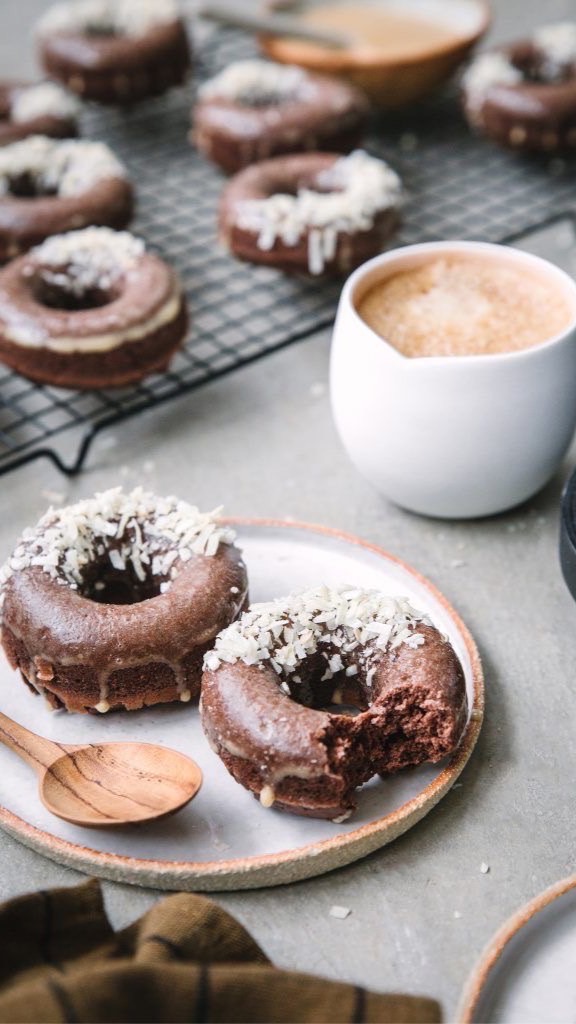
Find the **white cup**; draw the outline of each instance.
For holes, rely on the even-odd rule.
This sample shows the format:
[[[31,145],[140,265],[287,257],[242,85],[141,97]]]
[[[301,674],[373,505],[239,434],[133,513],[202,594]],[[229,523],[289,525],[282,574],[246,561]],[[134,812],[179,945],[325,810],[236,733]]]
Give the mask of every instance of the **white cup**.
[[[390,251],[367,262],[353,273],[343,288],[333,333],[330,371],[332,408],[337,430],[354,465],[381,493],[401,507],[426,515],[447,518],[479,517],[504,511],[531,497],[552,477],[568,448],[576,426],[576,282],[548,261],[507,246],[474,242],[439,242],[414,245]],[[550,286],[550,300],[561,296],[567,301],[571,319],[566,330],[534,347],[495,355],[405,357],[364,322],[357,313],[357,303],[373,283],[418,266],[437,256],[471,255],[529,273]]]

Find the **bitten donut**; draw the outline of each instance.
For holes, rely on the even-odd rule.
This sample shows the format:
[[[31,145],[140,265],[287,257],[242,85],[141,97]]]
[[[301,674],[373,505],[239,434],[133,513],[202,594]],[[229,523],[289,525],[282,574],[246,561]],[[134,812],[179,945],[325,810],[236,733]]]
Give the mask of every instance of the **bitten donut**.
[[[191,138],[198,150],[228,173],[233,173],[254,162],[278,155],[303,151],[324,151],[348,153],[360,144],[365,128],[369,110],[368,100],[358,89],[340,80],[309,73],[295,66],[286,66],[260,60],[245,60],[231,65],[218,75],[201,86],[198,101],[193,110],[193,132]]]
[[[502,145],[521,150],[552,152],[576,147],[576,23],[562,23],[538,28],[531,38],[478,56],[469,67],[463,78],[462,87],[464,109],[471,127]]]
[[[467,696],[462,668],[448,640],[404,598],[392,598],[371,590],[320,587],[272,602],[253,606],[217,637],[214,648],[205,655],[201,706],[202,724],[210,743],[236,781],[259,797],[262,804],[303,815],[342,820],[355,808],[354,790],[376,774],[384,775],[427,762],[437,762],[455,750],[467,722]],[[359,712],[353,715],[324,709],[341,704],[352,706]]]
[[[126,386],[167,367],[169,360],[185,339],[188,321],[186,302],[177,276],[163,260],[146,250],[143,242],[130,234],[98,226],[53,237],[0,270],[0,361],[32,380],[67,388],[90,389]]]
[[[52,707],[81,712],[120,709],[133,710],[158,703],[194,700],[199,694],[203,656],[219,631],[236,617],[246,602],[247,573],[231,529],[218,523],[215,512],[206,514],[174,497],[160,498],[139,488],[127,494],[118,487],[65,508],[49,510],[33,529],[27,530],[0,575],[1,638],[6,655],[31,690],[44,695]]]
[[[55,82],[41,82],[36,84],[0,81],[0,147],[21,140],[31,135],[41,135],[59,138],[69,138],[78,135],[77,120],[79,107],[78,100]]]
[[[342,275],[380,252],[398,224],[401,201],[401,180],[386,163],[360,150],[346,156],[316,153],[278,157],[252,165],[235,175],[224,190],[220,207],[220,235],[232,254],[242,260],[315,276],[325,274]]]
[[[160,94],[186,81],[191,61],[188,37],[175,0],[66,0],[48,9],[39,22],[37,30],[40,60],[47,74],[60,81],[80,97],[106,104],[127,104]]]
[[[56,140],[40,136],[33,136],[0,149],[0,262],[6,262],[52,235],[90,225],[104,225],[119,229],[128,226],[133,214],[133,189],[124,166],[104,143],[79,140]]]

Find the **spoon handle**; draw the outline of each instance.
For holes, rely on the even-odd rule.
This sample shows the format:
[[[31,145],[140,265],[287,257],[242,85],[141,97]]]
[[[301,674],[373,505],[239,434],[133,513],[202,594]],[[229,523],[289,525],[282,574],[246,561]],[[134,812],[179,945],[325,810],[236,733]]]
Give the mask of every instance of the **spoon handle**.
[[[39,772],[46,768],[68,751],[68,747],[53,742],[32,732],[0,712],[0,743],[9,748],[35,769]]]
[[[276,14],[269,15],[242,10],[231,3],[211,3],[203,3],[198,12],[199,17],[227,26],[238,28],[251,33],[294,38],[326,47],[338,49],[344,48],[349,44],[349,40],[341,34],[309,27],[299,19]]]

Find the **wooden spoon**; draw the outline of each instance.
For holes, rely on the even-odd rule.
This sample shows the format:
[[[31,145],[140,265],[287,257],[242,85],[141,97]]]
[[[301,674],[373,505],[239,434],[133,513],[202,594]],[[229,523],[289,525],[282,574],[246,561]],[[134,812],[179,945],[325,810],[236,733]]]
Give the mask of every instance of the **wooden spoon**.
[[[42,802],[51,813],[71,823],[87,827],[110,827],[154,820],[175,812],[187,804],[199,791],[202,781],[202,771],[193,760],[182,754],[165,747],[141,742],[109,742],[101,744],[72,745],[57,743],[37,735],[0,713],[0,742],[13,751],[36,770],[39,778],[39,792]]]

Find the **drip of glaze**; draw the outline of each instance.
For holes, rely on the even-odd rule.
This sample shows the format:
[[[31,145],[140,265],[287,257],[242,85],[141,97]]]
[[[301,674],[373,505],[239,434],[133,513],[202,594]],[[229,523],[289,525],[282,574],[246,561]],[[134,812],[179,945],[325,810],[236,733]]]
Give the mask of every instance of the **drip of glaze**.
[[[267,809],[272,807],[275,801],[275,793],[273,788],[269,785],[265,785],[260,792],[259,799],[262,806]]]

